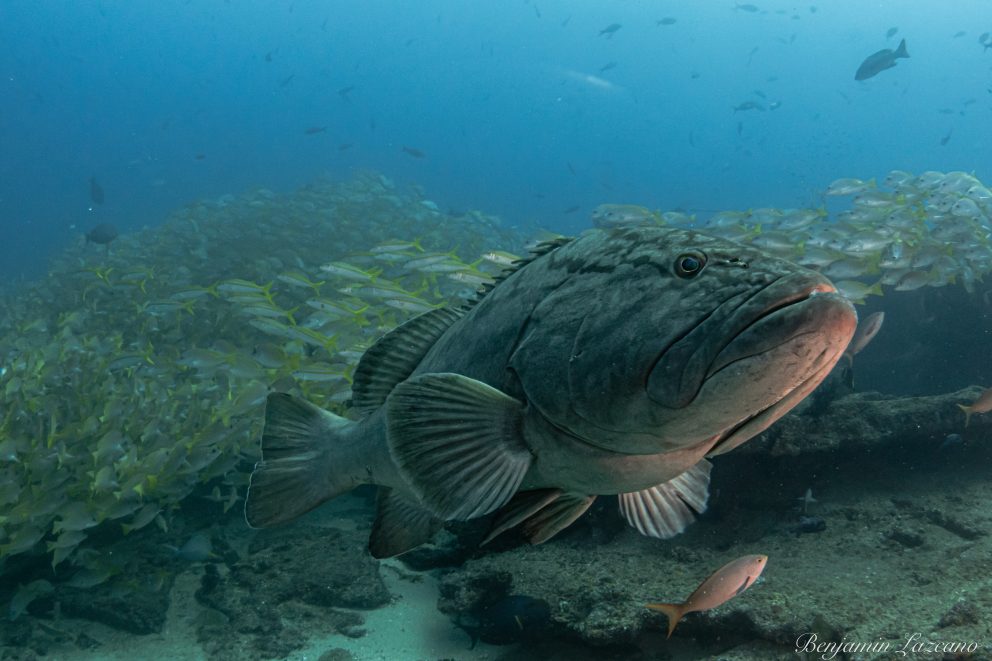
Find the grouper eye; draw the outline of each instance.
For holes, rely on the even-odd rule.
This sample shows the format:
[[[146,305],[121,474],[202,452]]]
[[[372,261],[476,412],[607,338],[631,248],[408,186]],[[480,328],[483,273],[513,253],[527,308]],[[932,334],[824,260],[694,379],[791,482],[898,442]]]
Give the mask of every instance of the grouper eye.
[[[706,262],[705,256],[700,253],[687,253],[681,255],[676,259],[675,266],[675,271],[677,275],[683,278],[691,278],[701,271]]]

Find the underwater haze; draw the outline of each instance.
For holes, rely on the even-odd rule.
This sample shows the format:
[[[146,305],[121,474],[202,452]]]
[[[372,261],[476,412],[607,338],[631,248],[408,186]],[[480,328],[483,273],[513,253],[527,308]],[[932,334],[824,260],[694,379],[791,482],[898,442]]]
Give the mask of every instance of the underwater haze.
[[[170,210],[190,201],[259,185],[287,190],[324,171],[343,176],[355,168],[374,168],[405,181],[416,181],[454,209],[483,208],[512,224],[535,223],[566,233],[587,227],[590,210],[604,201],[701,212],[761,206],[818,206],[823,188],[838,176],[881,177],[889,170],[964,170],[989,179],[992,132],[992,53],[978,38],[992,27],[992,16],[983,0],[795,3],[581,2],[554,1],[296,2],[64,2],[11,0],[0,7],[4,44],[0,57],[0,217],[3,221],[2,272],[6,278],[42,273],[48,256],[102,222],[127,230],[160,223]],[[911,57],[863,82],[853,79],[861,61],[882,48],[895,48],[904,37]],[[91,177],[104,192],[101,205],[91,199]]]
[[[987,0],[861,2],[465,0],[412,1],[0,0],[0,661],[270,661],[576,661],[686,659],[992,659],[992,150],[992,4]]]

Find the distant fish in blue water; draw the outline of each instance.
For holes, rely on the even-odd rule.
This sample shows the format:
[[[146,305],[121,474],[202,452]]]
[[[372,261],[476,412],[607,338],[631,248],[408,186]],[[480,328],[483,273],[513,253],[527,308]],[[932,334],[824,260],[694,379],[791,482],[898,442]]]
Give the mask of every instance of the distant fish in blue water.
[[[610,70],[615,68],[618,62],[612,61],[609,62],[599,69],[599,73],[603,73]]]
[[[103,223],[96,226],[85,234],[87,243],[94,243],[102,245],[107,245],[117,238],[118,234],[118,230],[114,225],[107,223]]]
[[[326,132],[327,126],[313,126],[304,130],[305,135],[314,135]]]
[[[351,85],[340,88],[336,93],[341,97],[346,100],[350,100],[349,94],[355,89],[355,85]]]
[[[104,191],[95,178],[94,176],[89,179],[90,187],[90,196],[91,200],[94,204],[103,205],[105,198]]]
[[[896,60],[902,58],[909,58],[910,56],[907,51],[905,39],[902,39],[897,49],[883,49],[867,57],[859,67],[855,75],[855,80],[860,81],[870,78],[885,70],[896,66]]]
[[[887,30],[886,34],[886,38],[890,38],[894,36],[898,31],[898,27],[892,27]]]
[[[984,46],[984,50],[987,50],[992,47],[992,35],[988,31],[979,36],[979,43]]]
[[[402,151],[410,156],[414,158],[421,159],[426,158],[426,153],[419,149],[407,146],[402,146]]]
[[[607,38],[612,38],[617,31],[622,28],[622,24],[614,23],[607,26],[599,32],[599,36],[606,35]]]
[[[656,20],[656,26],[667,26],[675,24],[677,21],[677,19],[673,17],[664,17],[664,18]]]
[[[754,110],[765,111],[765,107],[761,104],[754,101],[749,100],[741,103],[733,108],[734,112],[739,112],[743,111]]]
[[[755,13],[761,10],[755,4],[737,4],[734,9],[738,11],[742,11],[750,13]]]

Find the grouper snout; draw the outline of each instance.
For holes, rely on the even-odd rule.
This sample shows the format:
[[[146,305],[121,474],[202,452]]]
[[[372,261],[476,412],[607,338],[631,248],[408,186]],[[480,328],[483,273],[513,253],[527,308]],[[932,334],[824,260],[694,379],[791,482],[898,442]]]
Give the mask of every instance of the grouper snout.
[[[858,322],[854,306],[822,275],[804,269],[778,278],[755,293],[730,299],[665,351],[646,381],[649,399],[671,411],[666,417],[665,436],[690,442],[715,435],[728,436],[728,431],[759,415],[765,423],[761,430],[780,417],[818,385],[848,345]]]

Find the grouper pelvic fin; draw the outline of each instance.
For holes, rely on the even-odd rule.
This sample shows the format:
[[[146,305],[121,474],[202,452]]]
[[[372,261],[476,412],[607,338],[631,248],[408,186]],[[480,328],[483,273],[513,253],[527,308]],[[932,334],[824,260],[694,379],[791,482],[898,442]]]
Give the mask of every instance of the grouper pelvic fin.
[[[340,484],[328,483],[327,476],[322,474],[325,464],[319,460],[328,442],[336,437],[341,429],[351,423],[347,420],[300,399],[284,393],[271,393],[267,397],[264,426],[261,441],[261,460],[257,462],[251,476],[245,504],[245,518],[251,527],[266,527],[288,522],[315,508],[322,503],[357,486],[350,481]]]
[[[499,512],[490,532],[482,543],[487,543],[507,530],[521,524],[524,535],[534,544],[543,543],[570,525],[590,507],[597,496],[574,493],[566,493],[559,489],[543,489],[519,493]]]
[[[619,495],[620,510],[626,520],[642,534],[651,537],[666,539],[679,534],[695,520],[694,512],[700,514],[706,510],[711,467],[710,462],[703,460],[676,477],[664,483],[636,492]]]
[[[352,407],[366,415],[379,408],[396,385],[409,377],[435,342],[464,312],[449,308],[439,308],[414,317],[386,334],[364,353],[354,373],[352,388]]]
[[[380,487],[377,500],[377,513],[369,541],[369,549],[372,556],[378,559],[391,557],[401,554],[429,541],[442,525],[442,521],[420,505],[396,490],[386,487]]]
[[[396,386],[386,401],[388,447],[399,471],[423,504],[441,518],[463,520],[478,517],[498,509],[513,496],[534,459],[522,438],[522,405],[517,400],[482,382],[455,373],[429,373],[415,376]]]

